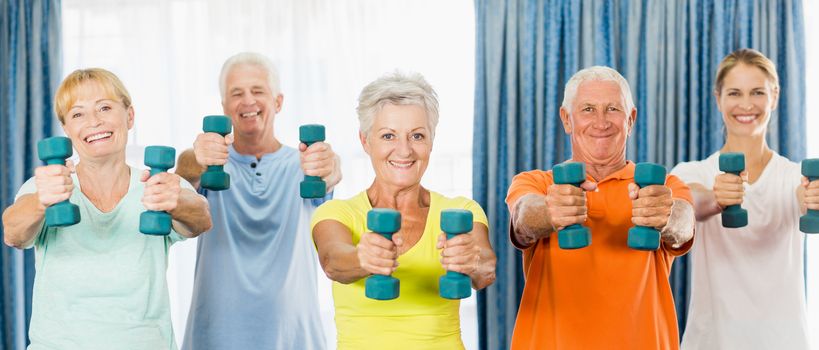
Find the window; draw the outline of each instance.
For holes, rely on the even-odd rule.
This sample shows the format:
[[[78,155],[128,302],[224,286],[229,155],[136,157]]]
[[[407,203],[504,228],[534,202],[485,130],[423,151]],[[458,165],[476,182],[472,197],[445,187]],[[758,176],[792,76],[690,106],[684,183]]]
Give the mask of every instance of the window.
[[[135,125],[129,137],[129,162],[135,166],[142,166],[142,147],[154,144],[172,145],[179,151],[190,148],[201,127],[203,115],[222,113],[218,88],[218,75],[224,60],[231,55],[243,51],[257,51],[270,57],[280,69],[284,104],[275,124],[276,134],[283,143],[293,146],[298,142],[297,125],[308,123],[321,123],[327,126],[328,140],[342,159],[344,179],[335,191],[336,198],[348,198],[370,185],[373,175],[368,157],[362,152],[357,135],[358,125],[355,110],[358,94],[364,85],[382,74],[398,68],[422,73],[439,93],[441,116],[431,160],[424,182],[429,188],[450,196],[460,195],[471,197],[471,152],[474,82],[474,8],[470,0],[446,1],[424,0],[357,1],[145,0],[122,0],[112,3],[100,0],[63,0],[64,74],[78,68],[98,66],[111,70],[121,78],[132,95],[136,112]],[[189,240],[172,248],[168,274],[174,327],[179,342],[183,334],[192,288],[196,242]],[[467,348],[477,348],[477,325],[474,297],[462,303],[462,327]],[[322,305],[329,346],[335,344],[329,281],[320,273]]]

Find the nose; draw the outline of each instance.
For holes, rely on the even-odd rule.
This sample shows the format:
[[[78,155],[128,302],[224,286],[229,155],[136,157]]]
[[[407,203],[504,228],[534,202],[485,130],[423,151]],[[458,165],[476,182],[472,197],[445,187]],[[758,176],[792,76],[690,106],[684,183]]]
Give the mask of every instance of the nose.
[[[605,110],[603,110],[598,112],[595,116],[593,123],[593,127],[595,128],[604,130],[609,128],[611,124],[611,122],[607,119]]]
[[[396,152],[398,156],[403,157],[409,157],[412,153],[412,148],[409,140],[405,138],[399,141],[396,147]]]
[[[244,94],[243,94],[241,99],[240,102],[242,105],[249,106],[255,104],[256,102],[251,93],[246,93]]]
[[[90,113],[89,123],[91,127],[96,127],[101,125],[102,123],[102,119],[96,112],[94,113]]]

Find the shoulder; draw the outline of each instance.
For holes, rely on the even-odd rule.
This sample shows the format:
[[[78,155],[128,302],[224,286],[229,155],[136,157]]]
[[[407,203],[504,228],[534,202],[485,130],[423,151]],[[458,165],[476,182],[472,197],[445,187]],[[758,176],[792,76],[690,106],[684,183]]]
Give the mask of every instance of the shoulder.
[[[311,227],[319,222],[325,220],[335,220],[351,227],[354,222],[364,217],[369,209],[369,202],[364,191],[351,198],[347,199],[335,199],[327,201],[318,207],[313,214]]]
[[[718,161],[719,153],[717,152],[703,160],[684,162],[678,164],[671,170],[670,174],[674,175],[686,183],[701,182],[706,181],[714,176],[718,171]]]

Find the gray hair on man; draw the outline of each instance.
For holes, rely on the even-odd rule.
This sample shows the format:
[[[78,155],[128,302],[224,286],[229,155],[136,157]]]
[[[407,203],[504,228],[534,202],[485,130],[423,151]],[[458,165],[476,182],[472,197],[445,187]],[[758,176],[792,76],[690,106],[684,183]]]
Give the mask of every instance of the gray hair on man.
[[[404,73],[397,70],[380,77],[363,88],[359,97],[359,103],[357,109],[360,125],[360,132],[367,136],[374,122],[374,117],[387,103],[397,105],[416,105],[422,107],[426,110],[430,135],[434,139],[435,131],[439,117],[438,95],[420,73]]]
[[[590,81],[609,81],[617,83],[620,87],[621,93],[625,101],[625,112],[628,114],[635,107],[629,85],[626,79],[618,72],[610,67],[602,66],[593,66],[581,70],[574,74],[566,84],[564,91],[564,98],[561,107],[570,113],[578,88],[583,82]]]
[[[269,58],[261,54],[253,52],[242,52],[232,56],[226,60],[222,67],[219,80],[220,94],[223,102],[227,94],[227,88],[226,84],[227,76],[234,67],[242,65],[247,65],[256,66],[265,70],[267,74],[267,78],[272,94],[274,97],[280,94],[279,78],[279,74],[276,67]]]

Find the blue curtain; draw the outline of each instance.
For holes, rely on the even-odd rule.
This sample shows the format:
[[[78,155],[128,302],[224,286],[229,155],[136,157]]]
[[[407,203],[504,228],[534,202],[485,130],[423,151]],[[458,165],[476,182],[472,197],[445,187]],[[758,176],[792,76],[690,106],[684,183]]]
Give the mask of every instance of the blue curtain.
[[[657,162],[670,168],[678,162],[702,159],[719,149],[724,142],[721,118],[712,95],[714,75],[719,61],[736,48],[748,47],[760,50],[776,63],[782,86],[779,108],[772,119],[769,136],[770,147],[792,160],[802,160],[806,154],[803,14],[801,0],[732,0],[649,1],[577,0],[476,0],[476,78],[473,159],[473,195],[489,214],[491,237],[498,256],[497,283],[478,294],[480,349],[504,349],[508,347],[524,282],[520,254],[508,241],[509,214],[504,199],[512,177],[522,171],[550,168],[570,156],[570,141],[563,131],[558,114],[566,81],[578,70],[593,65],[608,65],[620,71],[630,83],[638,112],[635,134],[629,141],[627,156],[631,160]],[[685,324],[688,292],[687,259],[675,260],[672,279],[681,331]]]
[[[0,4],[0,204],[4,210],[13,203],[16,192],[25,180],[33,174],[33,168],[42,163],[37,159],[36,146],[37,141],[61,132],[52,111],[54,93],[61,77],[60,0],[2,0]],[[25,349],[31,312],[31,297],[34,273],[33,251],[22,251],[3,245],[0,249],[0,344],[0,349],[19,350]]]

